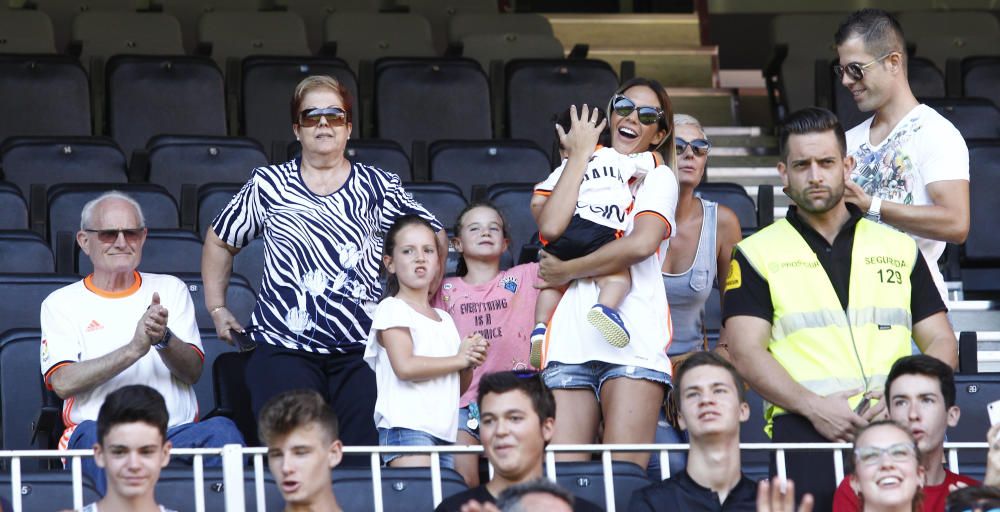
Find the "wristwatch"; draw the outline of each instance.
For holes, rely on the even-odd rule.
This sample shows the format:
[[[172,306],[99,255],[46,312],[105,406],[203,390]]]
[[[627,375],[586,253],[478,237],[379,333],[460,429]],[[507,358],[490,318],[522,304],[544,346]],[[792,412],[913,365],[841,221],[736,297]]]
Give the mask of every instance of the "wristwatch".
[[[163,350],[167,348],[169,343],[173,337],[172,331],[168,327],[160,341],[152,346],[157,350]]]
[[[867,216],[873,220],[879,222],[880,218],[882,200],[880,197],[874,196],[871,201],[870,206],[867,212]]]

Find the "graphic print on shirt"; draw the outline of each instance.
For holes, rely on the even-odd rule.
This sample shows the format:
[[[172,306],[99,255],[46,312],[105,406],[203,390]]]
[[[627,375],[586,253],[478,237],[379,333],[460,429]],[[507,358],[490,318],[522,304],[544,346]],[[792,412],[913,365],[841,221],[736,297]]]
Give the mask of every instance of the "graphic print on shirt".
[[[915,172],[913,160],[903,147],[921,130],[920,118],[913,118],[905,121],[906,124],[892,134],[888,140],[877,150],[873,150],[869,143],[863,143],[854,155],[856,163],[851,175],[852,179],[869,195],[895,202],[908,205],[913,203],[914,176]]]

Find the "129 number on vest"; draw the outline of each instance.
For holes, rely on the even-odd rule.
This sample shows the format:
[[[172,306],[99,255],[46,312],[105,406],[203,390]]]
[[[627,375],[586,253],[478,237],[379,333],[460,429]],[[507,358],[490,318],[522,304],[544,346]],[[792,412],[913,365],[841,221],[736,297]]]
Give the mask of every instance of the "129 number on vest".
[[[878,274],[882,283],[887,284],[902,284],[902,277],[901,272],[896,270],[890,269],[886,269],[882,270],[878,270]]]

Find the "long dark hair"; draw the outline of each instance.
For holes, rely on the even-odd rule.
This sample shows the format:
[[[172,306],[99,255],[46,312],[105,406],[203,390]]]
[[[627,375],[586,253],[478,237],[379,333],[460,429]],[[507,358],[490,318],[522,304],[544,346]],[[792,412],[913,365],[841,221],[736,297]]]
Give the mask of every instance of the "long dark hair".
[[[483,207],[491,209],[495,211],[500,219],[503,239],[509,243],[510,236],[506,219],[501,211],[494,205],[487,201],[473,201],[466,206],[460,213],[457,218],[454,228],[455,238],[459,237],[462,229],[464,216],[473,209]],[[459,278],[468,274],[468,268],[463,255],[460,255],[457,263],[456,274]]]
[[[386,233],[384,237],[383,248],[383,256],[391,256],[396,245],[396,238],[399,232],[405,227],[412,225],[420,225],[425,227],[433,233],[435,233],[433,226],[425,219],[416,215],[409,214],[397,217],[394,223]],[[383,258],[383,263],[381,263],[381,273],[386,282],[385,288],[383,293],[381,299],[394,296],[398,293],[400,288],[397,276],[393,273],[389,273]]]

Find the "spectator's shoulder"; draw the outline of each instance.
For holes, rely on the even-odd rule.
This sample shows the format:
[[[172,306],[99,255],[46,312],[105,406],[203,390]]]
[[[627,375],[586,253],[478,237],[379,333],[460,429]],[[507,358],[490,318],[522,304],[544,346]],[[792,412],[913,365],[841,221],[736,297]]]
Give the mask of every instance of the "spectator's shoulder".
[[[72,296],[79,293],[84,288],[84,282],[82,279],[57,289],[49,293],[49,294],[43,301],[43,305],[51,304]]]

